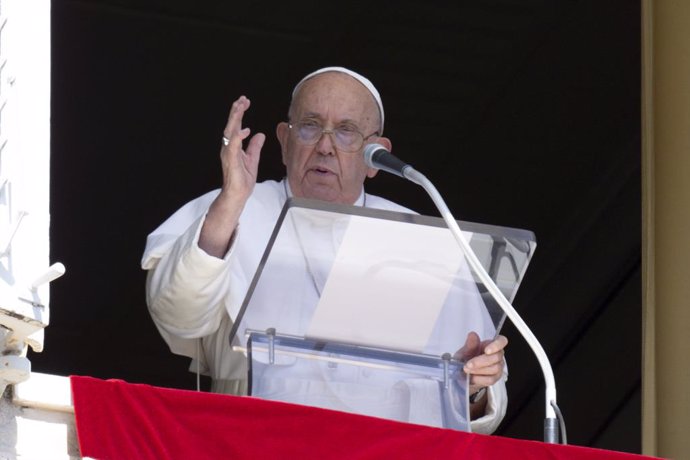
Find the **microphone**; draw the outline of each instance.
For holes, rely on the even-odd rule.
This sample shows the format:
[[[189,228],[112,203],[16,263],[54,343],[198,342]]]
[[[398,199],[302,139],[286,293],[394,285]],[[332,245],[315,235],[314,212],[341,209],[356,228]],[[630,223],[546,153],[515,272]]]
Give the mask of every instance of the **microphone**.
[[[368,167],[384,170],[384,171],[409,179],[407,172],[413,168],[408,164],[404,162],[392,154],[383,146],[381,144],[373,143],[366,146],[363,153],[365,161]]]

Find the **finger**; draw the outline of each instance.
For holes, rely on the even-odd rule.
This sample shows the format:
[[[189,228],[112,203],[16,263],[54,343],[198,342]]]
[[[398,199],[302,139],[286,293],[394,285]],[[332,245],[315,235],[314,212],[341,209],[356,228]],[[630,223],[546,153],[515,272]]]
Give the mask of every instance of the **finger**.
[[[250,140],[246,149],[246,154],[251,157],[259,155],[264,144],[266,137],[263,133],[258,133],[253,136]]]
[[[489,342],[487,345],[483,346],[484,354],[493,354],[498,352],[504,350],[508,343],[508,339],[503,335],[499,335],[495,340]]]
[[[464,372],[469,375],[489,375],[497,372],[502,370],[504,366],[504,362],[505,361],[501,360],[496,362],[480,362],[476,361],[468,362],[463,368]]]
[[[237,100],[233,102],[224,131],[224,136],[230,140],[242,130],[242,123],[243,115],[250,106],[251,103],[249,99],[244,96],[240,96]],[[249,134],[247,133],[244,138]]]
[[[246,150],[246,154],[244,159],[247,170],[256,178],[258,171],[258,165],[262,148],[264,144],[266,136],[262,133],[258,133],[251,138],[248,145]]]
[[[470,389],[478,389],[482,387],[488,387],[493,385],[500,380],[502,374],[493,374],[489,376],[472,376],[470,380]]]
[[[500,361],[472,367],[470,370],[469,374],[473,376],[484,376],[489,375],[498,374],[502,373],[503,369],[503,363],[504,362]]]
[[[505,353],[503,349],[500,349],[492,353],[485,353],[479,354],[474,357],[466,362],[465,367],[470,372],[476,372],[476,370],[484,367],[494,365],[498,363],[502,363],[504,359]]]
[[[468,360],[480,353],[481,351],[480,347],[481,343],[480,339],[477,333],[473,332],[469,332],[467,336],[465,344],[455,353],[455,358],[461,360]]]
[[[501,365],[497,365],[489,368],[485,368],[485,373],[471,374],[469,376],[469,385],[472,387],[491,386],[502,378],[504,371],[504,367]]]
[[[234,152],[240,152],[242,149],[242,144],[245,139],[249,136],[251,132],[250,128],[246,127],[238,131],[233,135],[230,136],[228,144],[223,146],[223,149],[227,149]]]

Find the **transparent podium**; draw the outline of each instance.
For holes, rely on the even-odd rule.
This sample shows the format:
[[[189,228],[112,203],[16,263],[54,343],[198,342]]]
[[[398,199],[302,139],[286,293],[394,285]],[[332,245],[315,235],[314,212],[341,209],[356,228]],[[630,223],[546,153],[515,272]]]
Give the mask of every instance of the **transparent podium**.
[[[497,336],[506,316],[471,271],[457,243],[441,218],[291,198],[285,205],[234,324],[230,338],[233,349],[246,352],[249,365],[249,394],[258,397],[420,424],[469,431],[468,379],[463,370],[467,335],[474,331],[482,341]],[[531,231],[464,222],[458,223],[489,275],[509,300],[513,299],[537,245]]]

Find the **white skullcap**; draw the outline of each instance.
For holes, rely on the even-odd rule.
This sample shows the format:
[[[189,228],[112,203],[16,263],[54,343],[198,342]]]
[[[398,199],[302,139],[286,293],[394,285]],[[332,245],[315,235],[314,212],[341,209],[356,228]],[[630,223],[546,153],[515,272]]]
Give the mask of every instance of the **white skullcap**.
[[[371,93],[378,107],[380,116],[380,130],[379,135],[383,134],[384,118],[384,111],[381,96],[370,80],[356,72],[343,67],[334,66],[332,67],[327,67],[319,69],[305,76],[294,88],[292,94],[292,100],[294,100],[296,94],[304,82],[317,75],[328,72],[337,72],[346,74],[357,80],[359,82]]]

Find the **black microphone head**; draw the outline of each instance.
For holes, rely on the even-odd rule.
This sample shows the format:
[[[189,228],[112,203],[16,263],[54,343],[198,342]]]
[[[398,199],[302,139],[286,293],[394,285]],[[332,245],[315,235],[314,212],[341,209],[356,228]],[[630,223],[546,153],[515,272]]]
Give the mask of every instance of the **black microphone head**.
[[[363,153],[365,162],[368,167],[378,169],[380,166],[375,165],[373,158],[375,153],[381,151],[387,153],[389,153],[387,149],[383,145],[375,143],[373,143],[365,146]]]

